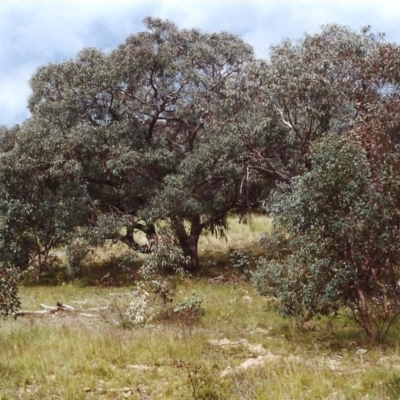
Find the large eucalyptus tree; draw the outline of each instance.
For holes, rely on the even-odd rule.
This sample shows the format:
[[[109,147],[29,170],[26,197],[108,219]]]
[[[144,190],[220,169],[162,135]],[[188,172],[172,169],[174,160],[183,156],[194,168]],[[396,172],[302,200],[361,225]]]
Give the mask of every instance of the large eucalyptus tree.
[[[16,139],[17,144],[3,157],[24,164],[20,171],[33,178],[24,188],[33,193],[41,193],[40,201],[34,204],[35,212],[43,213],[42,205],[47,204],[52,213],[61,213],[62,224],[56,226],[64,240],[73,233],[85,236],[91,242],[100,243],[106,239],[121,240],[136,249],[141,249],[134,239],[134,232],[141,228],[149,237],[155,234],[154,223],[159,220],[168,220],[184,252],[190,259],[191,269],[198,269],[197,243],[201,232],[225,226],[227,213],[239,205],[243,192],[241,184],[246,173],[241,161],[243,144],[229,124],[235,113],[227,101],[226,89],[253,57],[252,49],[236,36],[226,33],[206,34],[194,29],[180,30],[170,22],[148,17],[145,22],[147,30],[131,36],[115,50],[107,54],[95,49],[85,49],[73,60],[40,67],[31,80],[32,94],[28,104],[33,117],[21,127]],[[26,195],[15,193],[22,205],[27,208]],[[49,221],[54,221],[51,215],[42,215]],[[47,239],[38,241],[43,247]],[[64,222],[65,212],[68,216],[68,223]]]

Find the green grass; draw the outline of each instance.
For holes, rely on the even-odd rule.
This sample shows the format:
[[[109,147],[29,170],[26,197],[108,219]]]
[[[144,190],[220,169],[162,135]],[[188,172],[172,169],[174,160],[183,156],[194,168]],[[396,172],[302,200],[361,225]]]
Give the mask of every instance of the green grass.
[[[76,312],[61,312],[51,315],[28,315],[0,322],[0,399],[200,399],[204,400],[223,399],[398,399],[400,395],[400,355],[397,345],[399,337],[395,329],[384,347],[372,347],[358,327],[344,319],[317,321],[312,330],[299,330],[291,320],[284,320],[275,313],[273,300],[258,296],[248,283],[238,281],[227,284],[212,284],[207,276],[184,281],[175,288],[178,301],[195,292],[201,300],[206,313],[198,322],[177,318],[173,320],[158,318],[145,327],[126,329],[118,310],[123,311],[131,299],[128,294],[136,287],[130,286],[104,288],[92,286],[84,286],[79,282],[56,286],[22,287],[20,291],[22,309],[39,310],[41,304],[55,305],[57,301],[87,310],[94,307],[109,306],[106,310],[88,311],[93,317],[83,316]],[[257,216],[250,224],[242,226],[232,219],[226,241],[208,237],[202,238],[202,259],[220,262],[223,271],[228,246],[257,249],[258,235],[271,229],[270,221]],[[266,364],[253,368],[239,369],[243,362],[260,354],[252,346],[265,351]],[[220,347],[215,342],[224,339],[237,343]],[[362,355],[356,353],[360,348],[368,351]],[[230,366],[232,373],[222,374]]]

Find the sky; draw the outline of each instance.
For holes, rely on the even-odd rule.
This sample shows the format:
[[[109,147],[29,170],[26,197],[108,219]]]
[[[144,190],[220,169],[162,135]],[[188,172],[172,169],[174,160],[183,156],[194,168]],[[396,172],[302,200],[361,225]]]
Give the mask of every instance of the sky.
[[[176,0],[96,0],[0,0],[0,125],[10,126],[21,123],[30,116],[26,105],[30,94],[29,81],[38,67],[51,63],[74,59],[79,51],[86,47],[95,47],[106,52],[111,51],[124,41],[128,35],[144,30],[143,19],[148,16],[171,20],[180,28],[197,28],[207,32],[227,31],[238,35],[253,47],[258,57],[267,58],[271,45],[277,45],[286,39],[300,39],[303,33],[316,34],[324,24],[336,23],[348,26],[358,31],[364,26],[371,25],[373,32],[385,32],[387,41],[400,43],[400,1],[328,0]]]

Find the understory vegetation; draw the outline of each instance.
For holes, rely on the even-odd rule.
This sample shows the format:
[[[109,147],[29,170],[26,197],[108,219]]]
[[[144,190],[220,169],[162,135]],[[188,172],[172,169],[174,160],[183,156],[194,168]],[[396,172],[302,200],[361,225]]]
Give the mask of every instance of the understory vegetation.
[[[384,346],[373,345],[351,317],[350,310],[343,309],[337,318],[324,318],[298,326],[297,320],[281,318],[276,312],[279,303],[276,299],[259,295],[244,275],[232,274],[232,263],[239,258],[229,251],[230,244],[244,253],[250,250],[255,258],[262,249],[258,241],[265,241],[265,229],[271,226],[271,221],[264,217],[253,217],[246,226],[233,219],[226,240],[202,237],[200,259],[210,263],[211,273],[201,277],[174,277],[168,290],[163,292],[150,285],[146,286],[147,296],[143,292],[143,281],[120,280],[118,286],[87,285],[79,279],[59,285],[20,287],[21,311],[44,310],[43,314],[27,314],[2,322],[0,328],[0,344],[2,349],[0,387],[0,398],[41,399],[178,399],[288,399],[396,399],[400,396],[398,339],[398,324],[388,335]],[[105,266],[97,260],[97,273],[106,274]],[[151,318],[135,319],[145,310]],[[93,281],[99,278],[92,264]],[[54,306],[52,310],[43,309],[41,305]],[[56,308],[57,302],[65,308]]]
[[[66,311],[50,316],[26,316],[2,322],[0,329],[2,356],[1,360],[0,395],[3,399],[19,398],[24,399],[170,399],[289,399],[398,399],[400,392],[398,369],[400,358],[397,346],[399,338],[397,333],[390,336],[386,347],[371,347],[356,325],[344,317],[334,321],[327,319],[318,321],[311,327],[299,330],[292,321],[279,318],[269,300],[256,294],[248,283],[216,284],[195,279],[177,288],[180,300],[192,295],[193,289],[202,301],[205,315],[196,323],[179,320],[154,320],[148,325],[131,329],[124,329],[117,310],[105,311],[94,317],[72,315]],[[38,309],[41,303],[53,304],[58,300],[83,310],[115,302],[128,305],[130,288],[85,288],[67,285],[62,287],[22,288],[20,294],[23,308]],[[248,359],[257,360],[257,356],[266,363],[244,369],[238,367]],[[232,372],[223,374],[231,366]]]

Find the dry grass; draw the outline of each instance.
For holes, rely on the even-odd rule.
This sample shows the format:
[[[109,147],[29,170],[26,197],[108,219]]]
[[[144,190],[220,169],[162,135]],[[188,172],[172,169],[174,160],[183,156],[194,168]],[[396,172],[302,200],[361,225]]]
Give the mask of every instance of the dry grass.
[[[359,329],[346,320],[319,321],[308,330],[298,330],[292,321],[282,319],[274,312],[274,301],[257,295],[248,283],[212,284],[207,278],[187,280],[178,286],[176,295],[179,300],[195,291],[202,300],[206,314],[197,322],[176,318],[172,321],[163,319],[155,320],[148,327],[123,329],[123,311],[131,299],[128,294],[136,288],[128,286],[119,288],[82,287],[77,284],[43,287],[21,287],[22,309],[39,309],[42,303],[53,305],[58,301],[83,309],[108,305],[109,309],[91,313],[94,317],[82,316],[75,312],[64,312],[43,316],[26,316],[0,323],[0,346],[2,353],[0,360],[0,399],[191,399],[232,399],[236,400],[259,399],[398,399],[400,395],[400,356],[397,345],[399,338],[395,330],[385,348],[371,347]],[[223,263],[229,246],[237,248],[257,247],[258,235],[272,229],[269,219],[254,216],[248,225],[240,225],[237,220],[231,220],[227,241],[209,237],[202,238],[202,256]],[[258,360],[263,359],[265,364],[242,370],[239,366],[248,359]],[[223,339],[227,345],[221,346],[215,342]],[[228,341],[239,342],[232,346]],[[231,373],[224,373],[229,366]]]
[[[178,288],[178,297],[182,298],[194,291],[202,298],[206,314],[199,322],[188,324],[183,321],[155,321],[151,326],[126,330],[120,325],[121,319],[115,310],[99,312],[96,317],[87,317],[65,312],[43,316],[27,316],[3,322],[0,328],[0,345],[2,350],[0,392],[3,399],[180,399],[398,399],[400,395],[399,363],[400,359],[396,346],[384,348],[369,347],[361,333],[353,326],[339,321],[328,329],[326,321],[321,321],[311,331],[298,331],[291,321],[280,319],[273,310],[273,303],[255,294],[250,286],[244,283],[217,286],[201,280],[188,282]],[[130,298],[125,294],[133,288],[78,288],[72,284],[60,287],[22,288],[21,293],[23,308],[38,309],[41,303],[54,304],[58,301],[84,308],[113,303],[117,300],[121,308]],[[249,358],[260,355],[250,349],[244,340],[251,345],[261,345],[269,357],[263,366],[236,371],[223,377],[220,373],[228,367],[235,368]],[[243,341],[236,346],[217,346],[210,341],[225,339],[233,341]],[[356,352],[361,348],[368,350],[363,356]]]
[[[246,220],[242,221],[237,217],[230,218],[228,224],[228,229],[226,233],[226,238],[221,238],[211,235],[205,235],[201,237],[199,246],[206,251],[212,249],[221,251],[225,251],[227,247],[238,248],[246,248],[250,246],[253,246],[258,243],[260,235],[267,233],[267,234],[271,234],[273,230],[273,223],[272,219],[261,215],[250,215]]]
[[[210,234],[201,236],[199,243],[199,252],[201,263],[207,268],[207,272],[211,275],[221,272],[225,270],[230,270],[230,249],[241,250],[250,250],[257,254],[262,251],[259,241],[262,235],[267,234],[271,234],[273,230],[273,223],[272,219],[265,216],[257,215],[250,215],[245,221],[241,221],[238,217],[233,217],[229,219],[228,228],[225,237],[220,237]]]

